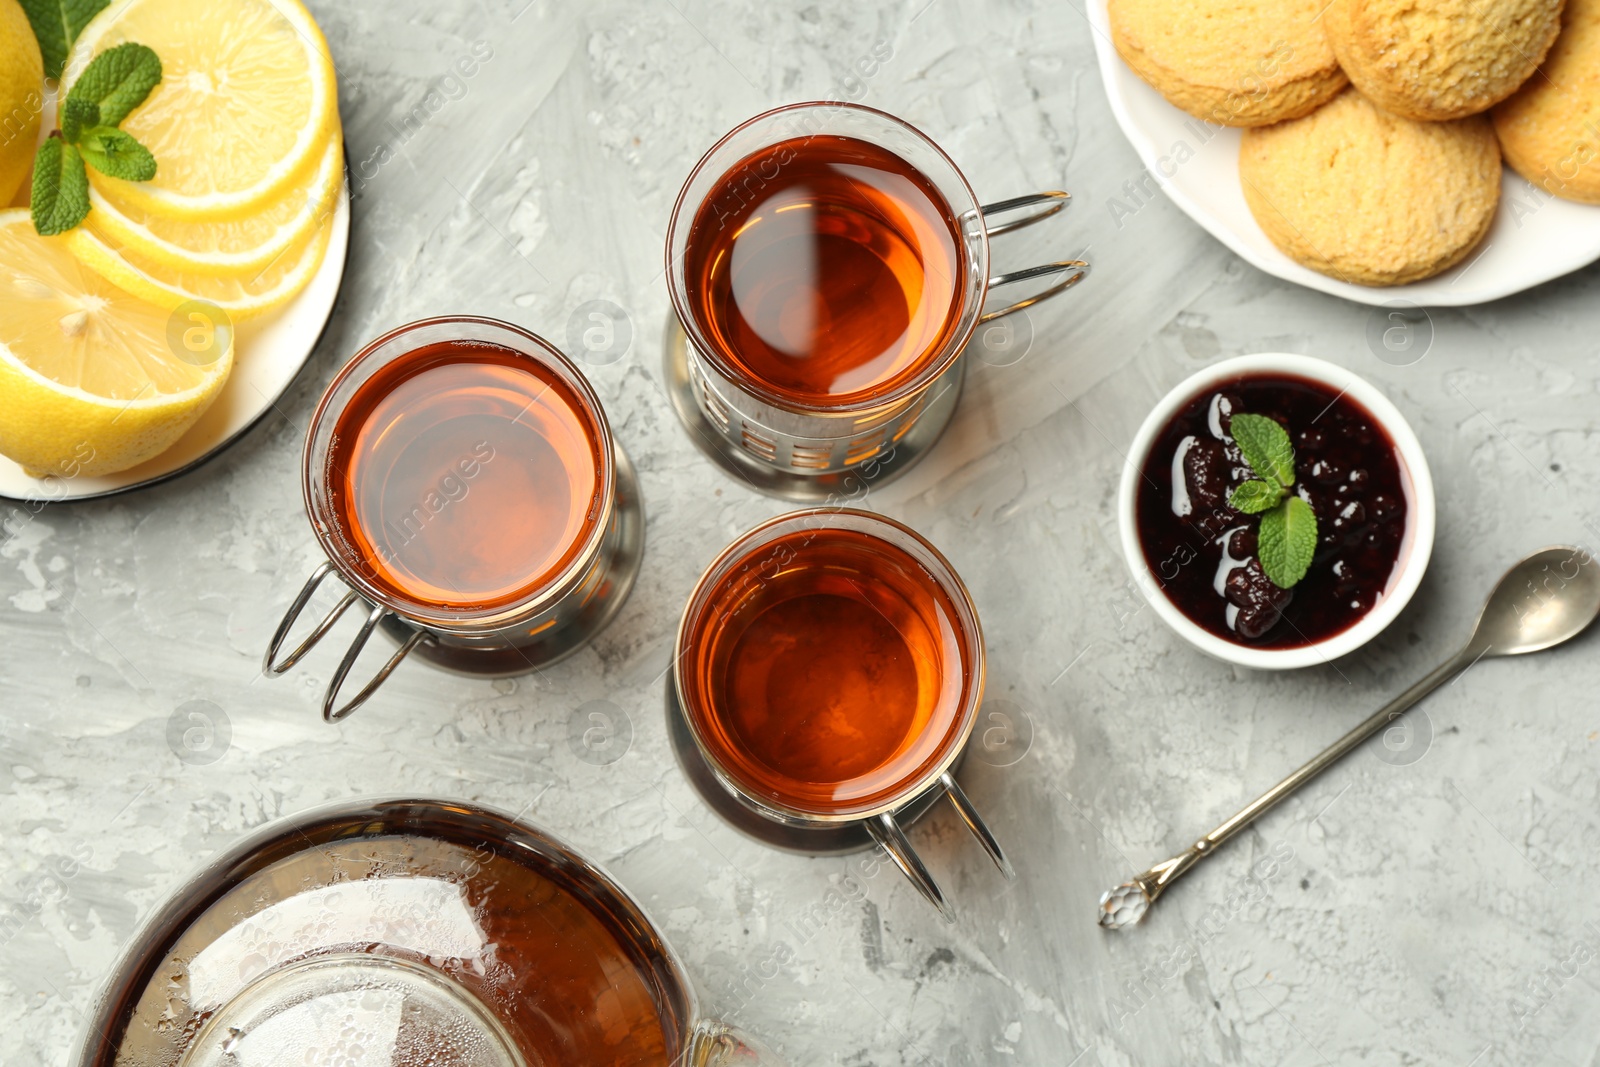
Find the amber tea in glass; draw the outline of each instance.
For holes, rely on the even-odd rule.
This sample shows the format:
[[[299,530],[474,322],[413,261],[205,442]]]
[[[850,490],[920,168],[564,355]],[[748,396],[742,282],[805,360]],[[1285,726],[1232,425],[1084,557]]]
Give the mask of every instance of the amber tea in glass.
[[[337,723],[365,703],[409,655],[453,671],[481,677],[508,677],[539,669],[582,648],[616,616],[634,583],[642,559],[644,520],[636,474],[610,430],[600,402],[586,378],[559,349],[519,326],[482,317],[454,316],[420,320],[387,332],[355,354],[325,390],[306,434],[301,486],[310,525],[326,553],[286,611],[266,648],[262,670],[273,677],[290,671],[354,605],[365,618],[329,680],[323,702],[324,720]],[[399,647],[350,700],[338,697],[369,638],[380,629]],[[324,581],[332,575],[349,589],[297,645],[289,638]]]
[[[931,138],[900,118],[859,104],[821,101],[785,105],[752,117],[721,137],[692,168],[674,204],[667,230],[665,275],[679,329],[669,328],[663,350],[666,393],[695,443],[714,463],[764,492],[807,502],[842,500],[899,476],[931,449],[957,408],[966,351],[979,326],[1038,303],[1084,278],[1086,263],[1071,259],[1003,272],[993,272],[989,239],[1057,214],[1069,199],[1058,189],[983,205],[955,163]],[[991,292],[1014,283],[1027,285],[1027,296],[985,311]]]
[[[363,574],[378,587],[405,601],[448,610],[492,610],[528,597],[561,574],[588,540],[601,510],[601,436],[581,397],[549,367],[520,352],[475,340],[447,340],[426,344],[382,367],[358,388],[337,420],[327,459],[331,514]]]
[[[868,529],[800,524],[714,568],[685,620],[682,704],[709,757],[752,798],[821,817],[861,812],[888,804],[948,760],[965,738],[964,724],[982,680],[968,628],[977,624],[954,598],[965,595],[947,588],[907,546]]]
[[[729,820],[759,840],[804,852],[879,846],[947,920],[955,921],[947,899],[904,831],[938,799],[945,797],[1006,878],[1015,870],[954,775],[972,735],[984,691],[985,661],[982,631],[972,599],[948,561],[918,533],[892,519],[856,509],[826,507],[795,512],[769,520],[738,539],[713,561],[689,599],[678,630],[668,721],[692,743],[677,748],[686,770],[713,808],[727,814],[715,797],[734,799],[734,812],[755,813],[757,826],[735,815]]]
[[[708,338],[726,359],[782,396],[802,404],[824,405],[871,400],[916,377],[957,332],[966,265],[951,208],[927,176],[891,150],[848,135],[789,137],[761,149],[727,170],[698,209],[688,238],[684,267],[686,297]]]

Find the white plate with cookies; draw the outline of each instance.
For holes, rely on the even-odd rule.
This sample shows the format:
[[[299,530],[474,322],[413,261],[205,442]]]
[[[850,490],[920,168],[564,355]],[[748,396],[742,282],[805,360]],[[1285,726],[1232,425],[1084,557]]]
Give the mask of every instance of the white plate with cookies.
[[[1510,169],[1493,167],[1495,147],[1487,116],[1441,124],[1393,118],[1345,87],[1330,50],[1320,61],[1313,54],[1324,42],[1302,16],[1292,32],[1267,29],[1280,39],[1262,41],[1253,65],[1209,81],[1249,90],[1207,95],[1206,78],[1167,80],[1159,48],[1183,44],[1183,19],[1193,10],[1185,0],[1171,0],[1171,28],[1158,19],[1160,0],[1134,0],[1162,40],[1138,57],[1146,75],[1162,82],[1166,97],[1124,61],[1114,40],[1107,0],[1087,0],[1101,75],[1116,118],[1149,174],[1112,198],[1112,214],[1133,215],[1157,184],[1178,206],[1241,257],[1270,275],[1368,305],[1464,306],[1503,298],[1600,261],[1600,205],[1552,195]],[[1261,182],[1251,184],[1257,208],[1267,199],[1286,210],[1262,214],[1277,232],[1278,242],[1263,229],[1247,198],[1239,164],[1245,129],[1195,117],[1190,110],[1215,115],[1224,96],[1230,113],[1262,131],[1250,134],[1253,172],[1260,177],[1261,160],[1287,141],[1314,142],[1330,161],[1384,158],[1381,142],[1368,152],[1339,152],[1340,123],[1363,122],[1362,132],[1383,140],[1398,126],[1422,143],[1420,158],[1445,161],[1472,173],[1400,172],[1365,188],[1360,175],[1323,176],[1320,196],[1297,197],[1286,179],[1264,199]],[[1316,226],[1335,243],[1359,227],[1355,211],[1390,212],[1393,228],[1423,246],[1403,268],[1369,275],[1333,254],[1320,258]],[[1245,0],[1226,9],[1224,32],[1249,33],[1271,18],[1272,0]],[[1590,140],[1600,139],[1600,128],[1590,121],[1580,134],[1554,133],[1575,143],[1584,171],[1563,193],[1593,198]],[[1569,30],[1544,61],[1574,69],[1586,99],[1595,35],[1588,30],[1582,57],[1560,55],[1576,36]],[[1597,0],[1568,0],[1567,17],[1596,25]],[[1273,125],[1257,104],[1293,106],[1305,117]],[[1537,42],[1511,48],[1512,56],[1544,50]],[[1521,106],[1517,120],[1525,130],[1535,106]],[[1438,204],[1441,188],[1464,204]],[[1327,0],[1319,0],[1310,8],[1320,19]],[[1560,106],[1561,121],[1572,122],[1570,107]],[[1323,127],[1288,134],[1290,125]],[[1265,83],[1283,98],[1268,99]],[[1130,37],[1124,14],[1123,42]]]

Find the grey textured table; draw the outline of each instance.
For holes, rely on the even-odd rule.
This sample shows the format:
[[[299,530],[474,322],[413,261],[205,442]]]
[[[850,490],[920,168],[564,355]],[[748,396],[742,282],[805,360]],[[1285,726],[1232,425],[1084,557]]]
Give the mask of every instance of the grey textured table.
[[[1144,177],[1105,104],[1084,15],[1071,3],[912,0],[906,4],[434,3],[312,2],[334,49],[357,194],[347,282],[324,343],[276,411],[221,458],[177,482],[115,500],[7,515],[0,557],[0,1007],[7,1064],[66,1064],[98,987],[135,928],[199,862],[265,821],[351,794],[409,793],[473,799],[535,820],[603,862],[658,918],[711,1008],[766,1039],[795,1064],[1592,1064],[1599,1062],[1600,668],[1594,636],[1534,660],[1483,663],[1423,705],[1409,749],[1359,752],[1186,879],[1138,930],[1111,935],[1093,925],[1099,891],[1186,843],[1454,649],[1495,576],[1526,549],[1600,535],[1599,268],[1486,307],[1432,313],[1427,355],[1378,353],[1371,311],[1270,279],[1243,264],[1158,195],[1136,194],[1136,212],[1112,211]],[[699,153],[736,122],[778,103],[834,94],[901,114],[943,144],[987,200],[1064,186],[1077,200],[1067,216],[999,241],[1003,264],[1089,253],[1095,274],[1075,292],[1037,308],[1010,345],[975,358],[956,422],[928,459],[868,503],[930,536],[969,582],[988,631],[992,697],[1028,728],[963,778],[1015,859],[1021,878],[1007,885],[945,809],[912,833],[962,913],[951,929],[892,871],[856,881],[851,861],[780,855],[741,838],[701,804],[675,767],[662,718],[662,677],[681,604],[705,563],[738,532],[787,508],[716,472],[689,443],[661,394],[662,238],[674,194]],[[408,663],[373,704],[336,728],[317,712],[331,650],[280,681],[259,677],[260,652],[287,600],[319,557],[299,502],[300,435],[321,388],[367,337],[421,315],[467,311],[511,319],[566,344],[570,316],[596,299],[624,309],[632,336],[626,355],[587,368],[642,476],[649,517],[645,571],[621,617],[590,649],[532,681],[473,682]],[[1123,449],[1149,406],[1179,378],[1221,356],[1257,350],[1313,353],[1352,368],[1386,389],[1424,441],[1439,489],[1439,534],[1430,573],[1412,605],[1378,641],[1335,665],[1283,675],[1253,675],[1201,657],[1142,608],[1116,546],[1114,495]],[[574,710],[597,699],[621,708],[627,751],[609,763],[572,744]],[[211,709],[215,730],[190,732],[186,709]]]

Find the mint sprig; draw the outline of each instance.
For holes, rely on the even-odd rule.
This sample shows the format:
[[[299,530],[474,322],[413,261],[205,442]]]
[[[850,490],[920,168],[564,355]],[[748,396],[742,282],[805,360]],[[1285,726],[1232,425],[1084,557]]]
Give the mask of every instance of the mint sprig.
[[[1246,514],[1255,514],[1262,513],[1274,507],[1283,499],[1284,491],[1282,487],[1262,480],[1251,480],[1243,483],[1234,490],[1228,501],[1233,508]]]
[[[117,126],[162,80],[162,66],[154,50],[130,41],[97,54],[71,88],[60,109],[59,128],[51,134],[36,155],[30,208],[37,233],[49,237],[77,227],[90,212],[90,199],[86,163],[110,177],[133,181],[148,181],[156,175],[157,163],[147,148]]]
[[[40,148],[36,156],[31,191],[31,204],[35,228],[42,235],[58,234],[77,225],[89,211],[89,189],[83,162],[77,148],[53,134]]]
[[[110,177],[132,181],[148,181],[155,176],[157,164],[149,150],[129,134],[113,127],[101,125],[85,130],[79,143],[80,151],[85,161]]]
[[[110,0],[19,0],[39,45],[44,63],[44,74],[51,79],[60,79],[71,46],[80,32],[95,15],[108,6]]]
[[[1240,414],[1230,421],[1230,432],[1244,457],[1251,467],[1263,480],[1286,488],[1294,483],[1294,449],[1285,428],[1273,419],[1258,415]]]
[[[70,98],[62,106],[59,118],[59,127],[62,139],[71,144],[77,143],[84,129],[99,125],[101,121],[99,108],[93,102],[78,98]]]
[[[1230,433],[1256,477],[1237,486],[1229,497],[1230,506],[1246,514],[1259,514],[1258,555],[1263,573],[1277,586],[1286,590],[1303,579],[1313,559],[1318,538],[1316,514],[1304,498],[1289,493],[1295,482],[1294,449],[1286,430],[1274,419],[1242,412],[1231,417]]]
[[[1282,588],[1288,588],[1299,582],[1305,575],[1312,561],[1317,541],[1317,521],[1311,506],[1299,496],[1289,496],[1278,506],[1262,514],[1258,535],[1258,555],[1263,571],[1272,582]]]
[[[72,86],[69,97],[93,102],[99,109],[101,124],[117,127],[134,108],[138,106],[161,81],[162,67],[158,55],[148,47],[131,41],[103,51],[96,56]]]

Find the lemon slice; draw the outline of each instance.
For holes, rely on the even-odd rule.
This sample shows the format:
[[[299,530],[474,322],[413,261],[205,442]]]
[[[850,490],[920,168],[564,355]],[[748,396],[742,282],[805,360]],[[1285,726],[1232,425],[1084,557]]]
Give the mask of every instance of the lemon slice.
[[[334,219],[325,219],[311,239],[299,248],[290,250],[260,271],[236,277],[180,271],[172,272],[128,249],[115,249],[90,228],[79,226],[64,237],[67,246],[78,260],[118,287],[150,303],[172,310],[195,300],[222,309],[234,322],[281,309],[304,289],[322,263],[330,241]]]
[[[124,182],[93,172],[90,181],[128,203],[173,219],[238,220],[283,194],[315,168],[338,125],[334,70],[320,29],[298,0],[115,0],[86,26],[69,56],[61,83],[70,87],[97,53],[130,40],[152,47],[163,64],[163,82],[120,125],[153,153],[159,170],[150,182]]]
[[[189,273],[236,277],[258,274],[287,252],[305,243],[318,226],[334,212],[342,189],[343,155],[339,140],[331,140],[309,184],[298,185],[251,216],[234,221],[202,222],[169,219],[121,200],[119,190],[90,189],[91,211],[85,223],[110,247],[128,250],[170,273]]]
[[[173,445],[214,402],[233,366],[233,330],[214,315],[182,318],[131,296],[80,265],[60,239],[38,237],[26,210],[0,210],[0,453],[21,464],[30,475],[72,477],[115,473],[143,462]]]

